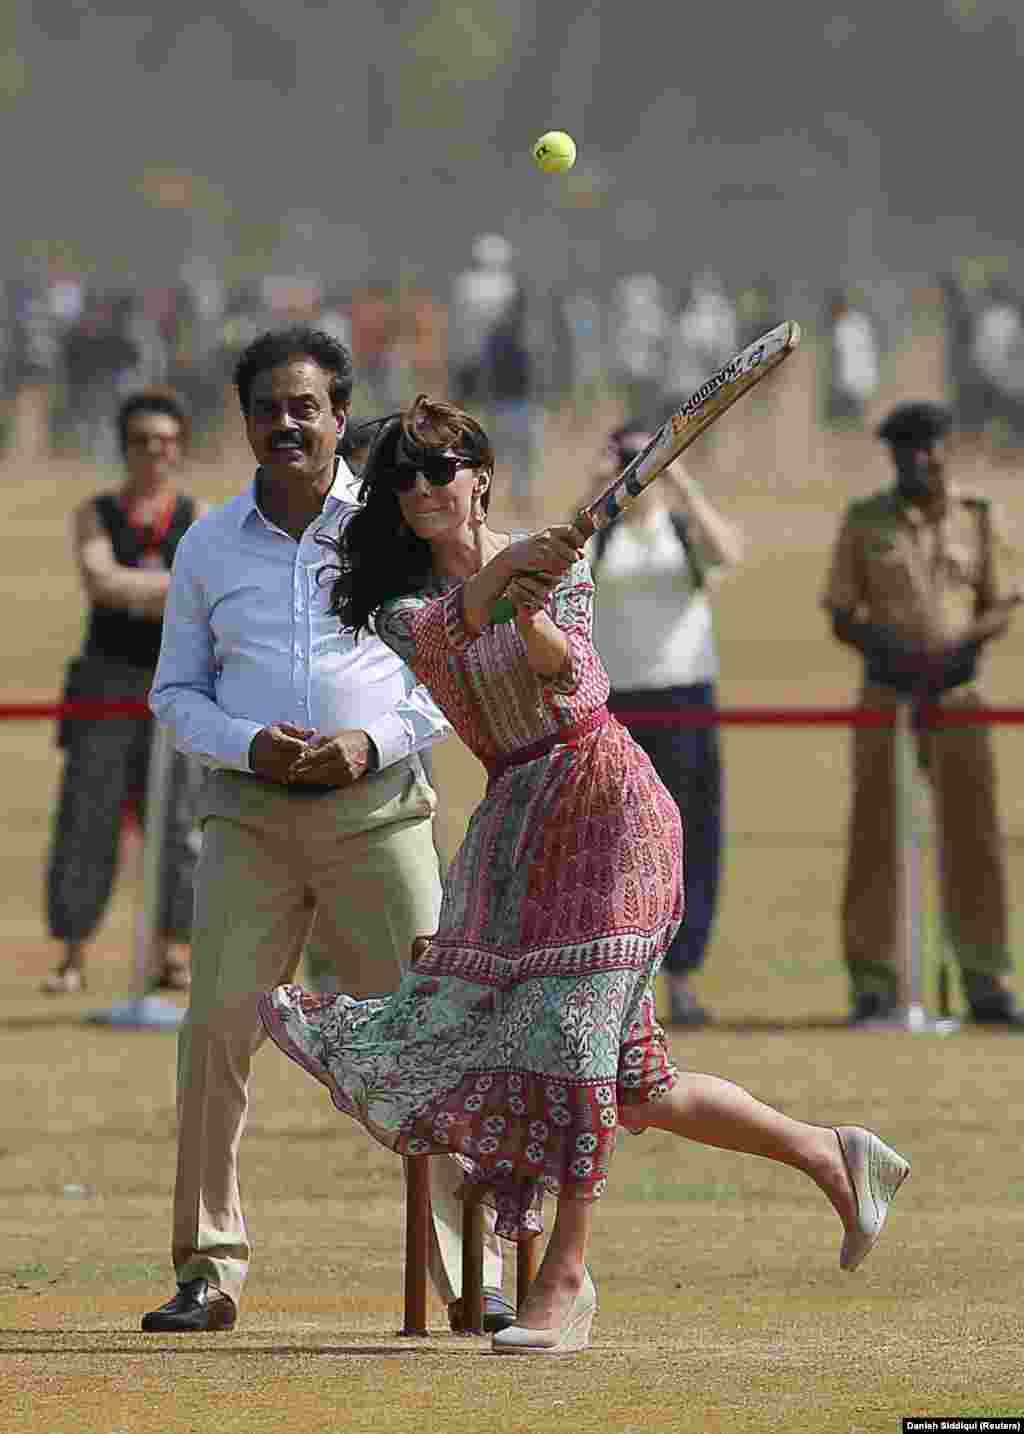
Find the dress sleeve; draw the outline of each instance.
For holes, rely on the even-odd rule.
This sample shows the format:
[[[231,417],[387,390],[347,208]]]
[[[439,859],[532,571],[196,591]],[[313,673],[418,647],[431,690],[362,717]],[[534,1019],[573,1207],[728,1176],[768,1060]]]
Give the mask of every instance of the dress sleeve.
[[[463,588],[461,584],[446,595],[431,598],[412,596],[392,600],[384,604],[376,615],[375,630],[378,636],[401,657],[417,676],[429,685],[432,673],[446,667],[449,656],[466,648],[480,637],[465,626],[463,614]]]
[[[584,685],[603,684],[607,694],[607,678],[591,641],[594,585],[589,564],[585,557],[573,567],[551,595],[548,606],[549,615],[568,638],[569,648],[562,670],[544,684],[548,690],[563,695],[575,695]]]

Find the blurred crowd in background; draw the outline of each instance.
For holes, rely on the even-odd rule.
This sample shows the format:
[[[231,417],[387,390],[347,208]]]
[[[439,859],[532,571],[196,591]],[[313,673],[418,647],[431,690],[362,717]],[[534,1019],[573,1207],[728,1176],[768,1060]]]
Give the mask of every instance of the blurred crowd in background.
[[[26,385],[46,389],[48,440],[55,454],[77,454],[105,466],[118,460],[114,416],[124,394],[154,383],[171,385],[190,402],[198,444],[215,437],[225,413],[235,358],[248,341],[268,327],[312,320],[351,347],[357,375],[356,407],[361,417],[387,411],[421,389],[485,409],[516,500],[527,498],[538,411],[570,403],[580,417],[595,403],[615,393],[630,413],[653,420],[683,400],[738,349],[788,314],[770,282],[754,282],[732,293],[710,266],[668,281],[652,273],[622,274],[601,295],[587,288],[539,289],[519,269],[512,245],[498,233],[477,235],[446,294],[395,281],[345,288],[328,277],[264,278],[229,287],[210,268],[156,288],[112,290],[55,263],[0,283],[0,449],[10,437],[12,400]],[[960,429],[1012,447],[1024,439],[1024,304],[1004,273],[979,260],[934,280],[947,331],[948,390]],[[826,355],[819,415],[829,425],[858,425],[879,384],[892,323],[863,294],[841,289],[823,296],[816,329]]]
[[[117,462],[113,417],[122,395],[153,383],[170,384],[191,402],[198,442],[218,432],[237,355],[256,333],[292,321],[313,321],[350,346],[359,379],[355,402],[368,415],[392,408],[418,390],[447,394],[458,402],[487,408],[498,448],[512,475],[513,494],[528,483],[535,409],[571,402],[579,413],[615,392],[630,412],[653,418],[683,400],[739,348],[787,315],[767,281],[730,293],[712,268],[702,267],[681,284],[650,274],[624,274],[602,295],[590,290],[539,291],[519,269],[510,243],[496,233],[473,238],[468,259],[444,295],[397,282],[344,288],[327,278],[266,278],[228,287],[209,274],[146,290],[112,290],[59,267],[0,283],[0,368],[4,402],[0,444],[9,428],[11,398],[26,385],[49,389],[49,438],[55,453],[76,453],[103,464]],[[935,280],[947,323],[948,387],[961,429],[1014,445],[1024,437],[1024,302],[1005,276],[978,262]],[[887,322],[861,294],[838,290],[823,297],[819,328],[829,354],[819,413],[828,424],[858,423],[881,380]]]

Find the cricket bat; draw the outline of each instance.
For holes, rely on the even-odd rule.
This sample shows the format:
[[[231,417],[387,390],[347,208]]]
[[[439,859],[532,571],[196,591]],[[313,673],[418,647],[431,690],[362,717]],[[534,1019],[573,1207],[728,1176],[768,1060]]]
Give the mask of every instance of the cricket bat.
[[[739,352],[692,394],[681,407],[668,418],[648,444],[610,484],[575,517],[574,526],[587,538],[614,521],[675,459],[744,394],[776,368],[800,343],[800,327],[795,321],[784,321]],[[491,606],[491,624],[511,621],[515,609],[510,599],[501,597]]]

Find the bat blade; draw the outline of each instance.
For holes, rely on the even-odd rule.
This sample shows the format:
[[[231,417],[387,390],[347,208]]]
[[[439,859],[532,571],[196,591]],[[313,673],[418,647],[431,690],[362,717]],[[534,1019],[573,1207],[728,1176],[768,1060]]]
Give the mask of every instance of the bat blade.
[[[647,487],[673,461],[742,396],[777,367],[800,343],[800,327],[795,321],[785,321],[739,352],[697,390],[661,427],[650,442],[609,486],[578,515],[574,524],[589,536],[615,520]]]
[[[800,326],[790,319],[777,325],[731,358],[670,416],[645,448],[635,456],[621,474],[578,514],[573,525],[588,538],[611,523],[684,451],[735,402],[782,363],[800,342]],[[514,615],[514,605],[504,596],[491,605],[491,624],[510,621]]]

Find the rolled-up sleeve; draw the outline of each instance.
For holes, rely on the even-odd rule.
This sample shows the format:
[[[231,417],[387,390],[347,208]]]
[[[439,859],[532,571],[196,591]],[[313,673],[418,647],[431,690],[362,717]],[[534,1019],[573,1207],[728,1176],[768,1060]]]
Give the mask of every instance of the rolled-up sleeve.
[[[423,685],[416,685],[393,709],[371,723],[366,729],[377,751],[381,768],[386,767],[445,738],[451,731],[451,727]]]
[[[164,617],[160,654],[149,701],[155,717],[171,729],[176,748],[209,764],[249,772],[249,747],[262,724],[245,718],[232,716],[219,708],[216,698],[216,661],[207,595],[195,565],[196,529],[191,529],[183,538],[176,551]]]

